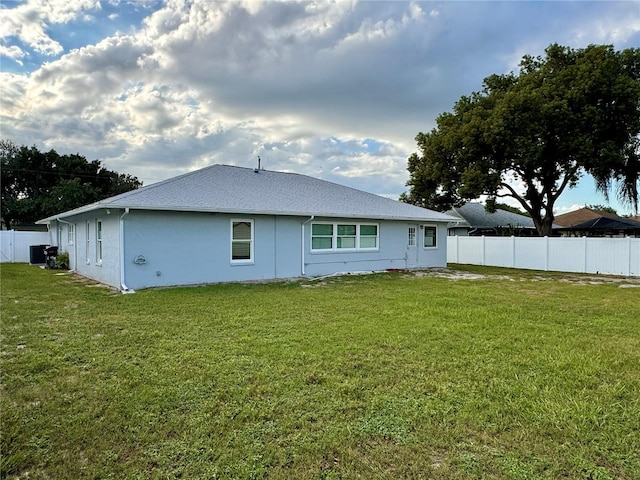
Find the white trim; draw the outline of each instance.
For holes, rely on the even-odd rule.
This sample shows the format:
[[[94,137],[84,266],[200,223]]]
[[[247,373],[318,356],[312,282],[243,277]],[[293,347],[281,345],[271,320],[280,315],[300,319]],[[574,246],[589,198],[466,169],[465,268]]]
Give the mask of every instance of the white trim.
[[[255,237],[254,220],[245,218],[230,218],[230,261],[232,265],[245,265],[254,263],[254,249]],[[233,238],[233,229],[234,223],[250,223],[250,240],[238,240]],[[233,259],[233,246],[234,242],[249,243],[250,247],[250,259]]]
[[[96,224],[95,228],[96,234],[95,236],[96,240],[95,258],[97,266],[102,266],[103,258],[103,236],[104,232],[103,227],[103,222],[101,218],[96,218]]]
[[[91,220],[87,220],[85,224],[85,261],[86,265],[90,265],[91,261],[90,255],[91,253]]]
[[[58,221],[62,222],[67,223],[68,227],[67,228],[67,244],[73,246],[75,243],[75,224],[73,223],[67,222],[60,220]]]
[[[372,222],[327,221],[311,222],[310,241],[310,249],[311,253],[360,252],[372,252],[379,251],[380,231],[380,223]],[[332,225],[331,248],[313,248],[313,225]],[[352,225],[356,227],[355,238],[355,247],[343,248],[338,248],[338,237],[352,237],[350,236],[342,236],[338,235],[338,226]],[[376,237],[367,235],[361,236],[361,226],[376,226]],[[376,242],[376,247],[361,247],[361,240],[364,238],[375,238]],[[327,236],[315,235],[317,237],[330,238]]]
[[[69,254],[69,265],[70,271],[76,271],[77,269],[79,259],[78,258],[78,254],[76,228],[76,224],[60,219],[56,219],[56,221],[68,225],[68,235],[72,228],[73,230],[73,243],[67,243],[71,246],[73,246],[73,258]],[[71,268],[71,264],[73,261],[73,268]]]
[[[302,221],[301,244],[301,272],[302,276],[305,276],[305,225],[314,220],[315,215],[311,215],[308,219],[303,222]]]
[[[423,249],[429,250],[438,248],[438,225],[436,224],[424,224],[422,229],[423,233],[423,239],[422,243]],[[425,245],[425,241],[427,237],[426,232],[428,228],[433,228],[434,230],[434,241],[435,245],[431,246],[427,246]]]
[[[408,226],[407,235],[407,246],[410,247],[416,247],[416,243],[417,233],[418,229],[416,225],[410,225]]]
[[[125,208],[122,214],[119,219],[119,241],[120,249],[119,247],[120,261],[120,280],[121,290],[125,293],[134,293],[134,290],[128,288],[128,287],[125,283],[125,258],[124,227],[124,217],[129,214],[129,208]]]

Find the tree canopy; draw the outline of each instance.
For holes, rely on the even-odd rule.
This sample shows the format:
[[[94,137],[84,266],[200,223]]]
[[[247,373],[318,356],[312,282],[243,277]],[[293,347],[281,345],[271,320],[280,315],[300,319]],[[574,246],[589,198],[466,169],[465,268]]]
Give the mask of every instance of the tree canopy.
[[[105,169],[99,160],[89,161],[79,154],[59,155],[54,149],[43,153],[36,147],[18,146],[10,141],[0,139],[1,181],[1,213],[2,221],[8,230],[17,224],[31,224],[40,219],[140,187],[142,183],[134,176],[119,173]]]
[[[609,206],[598,204],[600,205],[586,205],[586,208],[593,210],[609,213],[616,215],[617,215],[617,211],[613,208]]]
[[[402,195],[402,200],[425,207],[442,210],[485,195],[494,203],[497,197],[513,197],[532,218],[540,235],[551,235],[554,205],[565,189],[575,187],[585,174],[593,175],[597,188],[608,201],[610,191],[615,187],[617,196],[637,211],[640,168],[640,49],[614,50],[612,46],[592,45],[579,50],[553,44],[546,49],[544,57],[523,56],[518,73],[488,76],[483,83],[483,90],[460,98],[452,110],[437,117],[437,127],[427,133],[419,133],[416,137],[419,152],[410,156],[408,163],[410,191]]]

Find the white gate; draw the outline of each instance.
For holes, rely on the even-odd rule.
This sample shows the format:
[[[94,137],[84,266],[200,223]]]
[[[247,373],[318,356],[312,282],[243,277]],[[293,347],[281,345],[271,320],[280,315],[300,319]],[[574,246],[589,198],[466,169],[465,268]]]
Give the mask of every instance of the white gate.
[[[51,238],[49,232],[16,231],[12,230],[0,230],[0,262],[7,263],[20,263],[24,262],[29,263],[30,259],[30,247],[33,245],[51,245]]]

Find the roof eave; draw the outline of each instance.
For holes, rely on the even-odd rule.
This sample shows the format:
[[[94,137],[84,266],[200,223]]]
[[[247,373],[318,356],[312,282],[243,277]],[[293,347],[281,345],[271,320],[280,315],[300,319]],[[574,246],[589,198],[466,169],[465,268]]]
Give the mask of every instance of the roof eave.
[[[166,211],[189,212],[212,213],[247,215],[301,216],[306,217],[313,216],[318,217],[341,218],[362,218],[376,220],[385,220],[419,222],[438,222],[442,223],[459,221],[457,218],[450,216],[445,216],[445,218],[429,217],[384,215],[369,214],[362,212],[347,213],[329,212],[290,211],[260,210],[247,210],[211,208],[202,208],[194,209],[193,207],[179,206],[128,205],[114,203],[98,202],[90,205],[51,216],[35,222],[39,224],[46,224],[61,218],[67,218],[97,210],[110,208],[117,209],[122,209],[156,211]]]

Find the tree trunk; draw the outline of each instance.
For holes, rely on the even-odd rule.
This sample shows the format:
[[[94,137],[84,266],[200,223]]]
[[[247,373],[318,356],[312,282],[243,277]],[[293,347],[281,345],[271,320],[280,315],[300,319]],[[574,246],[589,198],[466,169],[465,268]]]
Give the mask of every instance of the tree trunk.
[[[552,216],[545,216],[542,220],[540,228],[538,230],[539,235],[545,237],[545,236],[549,237],[553,235],[552,229],[554,217]]]
[[[553,232],[552,231],[554,216],[548,214],[543,217],[538,213],[534,210],[532,212],[532,219],[538,235],[542,237],[547,236],[552,236]]]

